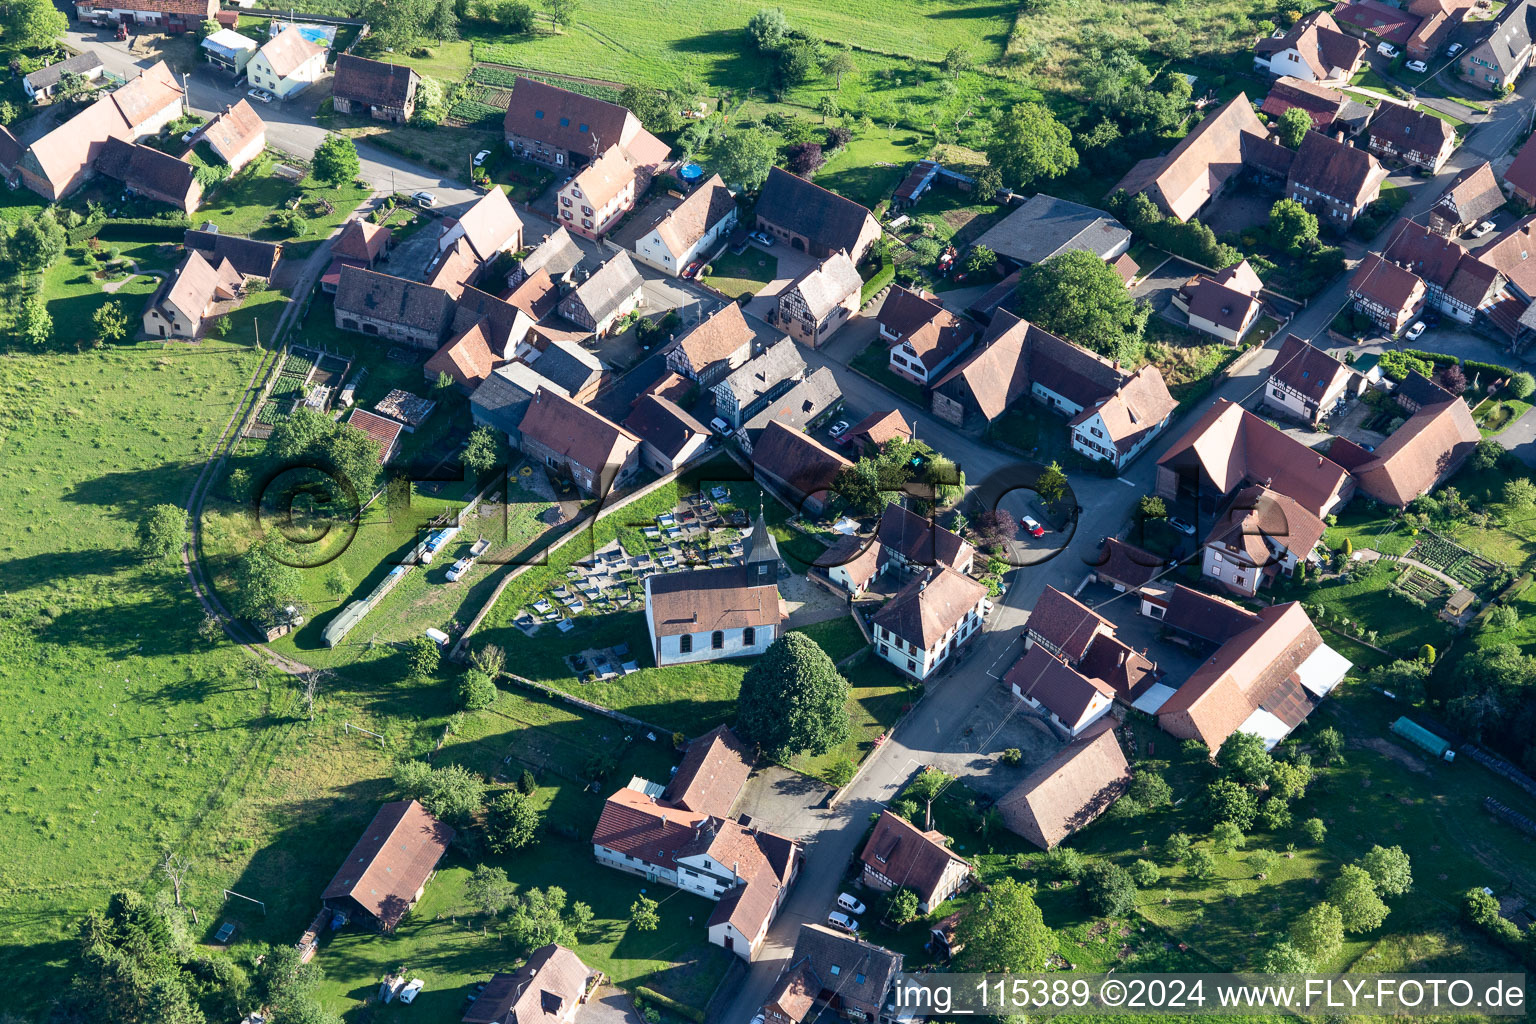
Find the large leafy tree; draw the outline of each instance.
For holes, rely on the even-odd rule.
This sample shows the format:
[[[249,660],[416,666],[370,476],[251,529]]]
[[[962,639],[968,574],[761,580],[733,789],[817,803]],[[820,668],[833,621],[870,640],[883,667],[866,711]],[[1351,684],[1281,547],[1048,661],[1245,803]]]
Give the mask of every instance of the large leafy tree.
[[[37,50],[50,47],[68,31],[68,18],[48,0],[10,0],[0,11],[0,26],[6,46],[13,50]]]
[[[1084,895],[1090,907],[1100,916],[1117,917],[1126,915],[1134,909],[1137,890],[1134,880],[1126,869],[1116,864],[1100,861],[1088,866],[1083,876]]]
[[[623,90],[619,100],[619,104],[634,112],[646,129],[657,134],[675,131],[681,126],[682,119],[677,106],[670,97],[656,90],[631,84]]]
[[[317,180],[333,185],[340,185],[354,180],[358,175],[360,164],[355,143],[350,138],[330,132],[315,151],[312,163],[312,171]]]
[[[732,184],[738,184],[753,193],[761,187],[773,165],[777,149],[772,137],[760,129],[753,128],[728,132],[715,154],[716,167],[724,180]]]
[[[1301,915],[1291,926],[1290,935],[1291,945],[1315,962],[1329,960],[1342,948],[1343,936],[1343,919],[1339,908],[1327,901],[1314,906]]]
[[[254,545],[237,559],[234,570],[236,610],[243,616],[257,622],[271,621],[275,611],[285,605],[300,602],[302,591],[302,579],[297,569],[289,564],[273,544]]]
[[[986,151],[989,164],[1000,172],[1006,184],[1015,188],[1028,188],[1036,183],[1061,176],[1076,168],[1079,156],[1073,148],[1070,129],[1058,122],[1047,108],[1039,104],[1021,103],[1009,108],[997,121]]]
[[[1056,939],[1033,898],[1034,889],[1012,878],[1005,878],[975,900],[956,926],[956,943],[964,946],[954,958],[955,969],[971,973],[1035,972],[1045,970],[1048,957],[1056,950]]]
[[[1290,107],[1278,118],[1276,130],[1280,141],[1284,146],[1295,148],[1299,146],[1313,125],[1310,115],[1304,110],[1298,107]]]
[[[1135,300],[1113,269],[1094,253],[1072,249],[1029,267],[1021,273],[1017,293],[1023,317],[1107,357],[1130,362],[1138,350],[1151,308]]]
[[[1231,778],[1244,785],[1253,786],[1264,786],[1272,773],[1273,759],[1260,737],[1252,733],[1236,732],[1224,741],[1217,755],[1217,764]]]
[[[146,559],[167,561],[175,557],[186,543],[188,535],[186,511],[173,504],[165,503],[154,506],[141,518],[137,533],[139,551]]]
[[[1280,199],[1272,206],[1270,214],[1270,230],[1274,242],[1292,253],[1299,253],[1314,247],[1318,241],[1319,223],[1317,217],[1294,199]]]
[[[781,8],[761,8],[747,21],[746,32],[755,48],[761,52],[773,52],[781,47],[790,30],[789,22]]]
[[[525,795],[514,790],[507,790],[499,794],[490,802],[487,812],[485,825],[489,847],[494,853],[502,854],[514,852],[537,844],[542,826],[541,815]]]
[[[378,483],[381,449],[379,442],[359,430],[344,424],[336,424],[322,443],[322,452],[340,477],[350,482],[360,501],[366,501]]]
[[[824,651],[804,633],[790,632],[776,639],[743,679],[738,708],[737,730],[746,738],[759,745],[770,758],[783,761],[802,751],[820,755],[846,741],[850,730],[847,706],[850,686]]]
[[[1370,875],[1379,893],[1384,896],[1397,896],[1406,893],[1412,886],[1411,860],[1401,846],[1383,847],[1375,844],[1359,862],[1359,866]]]
[[[473,817],[482,807],[485,785],[482,779],[461,765],[450,764],[435,769],[421,761],[407,760],[397,764],[394,776],[395,785],[404,797],[417,800],[438,818],[454,823],[463,823]]]
[[[1337,906],[1342,917],[1344,930],[1353,933],[1373,930],[1381,925],[1388,915],[1388,909],[1377,893],[1376,884],[1371,875],[1363,868],[1356,865],[1344,865],[1338,878],[1329,886],[1327,894],[1329,903]]]

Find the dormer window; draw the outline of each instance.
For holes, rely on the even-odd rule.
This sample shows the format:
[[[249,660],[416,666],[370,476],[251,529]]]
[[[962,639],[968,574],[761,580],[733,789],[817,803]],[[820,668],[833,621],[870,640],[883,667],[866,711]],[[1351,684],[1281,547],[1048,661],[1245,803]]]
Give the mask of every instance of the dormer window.
[[[544,112],[541,110],[537,110],[533,113],[536,119],[544,119]]]
[[[587,124],[583,123],[579,125],[579,131],[583,133],[589,132],[589,128]]]

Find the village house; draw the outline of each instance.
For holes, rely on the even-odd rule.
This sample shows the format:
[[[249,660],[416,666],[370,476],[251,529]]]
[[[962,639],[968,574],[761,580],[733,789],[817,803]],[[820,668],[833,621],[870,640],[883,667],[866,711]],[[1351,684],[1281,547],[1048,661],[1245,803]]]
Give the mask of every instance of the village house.
[[[969,574],[974,566],[975,548],[958,535],[897,502],[889,502],[884,507],[875,534],[881,554],[879,568],[882,572],[894,567],[906,573],[920,572],[937,567],[947,567],[963,574]]]
[[[852,466],[851,462],[805,433],[774,420],[769,422],[752,444],[751,457],[755,477],[798,511],[815,517],[825,511],[838,473]]]
[[[439,252],[446,251],[461,239],[468,244],[476,259],[482,264],[491,261],[503,252],[512,253],[522,249],[523,224],[504,192],[498,188],[492,188],[472,204],[457,220],[446,223],[438,244]]]
[[[1113,217],[1102,211],[1040,193],[1014,209],[976,240],[975,246],[988,248],[1010,265],[1021,267],[1041,263],[1063,252],[1087,251],[1112,264],[1130,249],[1131,232]]]
[[[1159,556],[1114,537],[1106,537],[1095,561],[1092,565],[1096,579],[1119,593],[1136,592],[1157,578],[1163,570],[1164,560]]]
[[[435,350],[442,344],[454,315],[454,301],[446,291],[424,284],[349,265],[340,269],[334,308],[335,324],[338,329],[377,336]]]
[[[1514,198],[1525,204],[1527,208],[1536,206],[1536,145],[1529,141],[1520,148],[1514,160],[1503,172],[1502,178]]]
[[[924,831],[888,809],[883,809],[861,854],[862,876],[865,884],[884,893],[906,887],[918,896],[920,912],[929,914],[961,890],[970,880],[973,870],[971,864],[948,847],[948,838],[936,831]]]
[[[345,53],[337,55],[333,84],[333,106],[337,113],[362,116],[404,124],[413,116],[420,77],[413,68],[358,57]]]
[[[1346,31],[1358,37],[1364,37],[1369,45],[1386,42],[1400,48],[1404,47],[1421,21],[1421,17],[1407,9],[1407,3],[1390,3],[1379,0],[1353,0],[1337,5],[1332,12],[1335,21]]]
[[[1132,774],[1115,733],[1113,719],[1101,719],[1085,730],[995,803],[1007,829],[1045,850],[1051,850],[1105,812],[1128,789]]]
[[[217,265],[227,258],[241,275],[270,279],[275,271],[282,254],[282,243],[256,240],[240,236],[228,235],[216,231],[188,230],[184,236],[184,246],[189,252],[196,251],[212,265]]]
[[[1486,249],[1474,254],[1449,239],[1405,218],[1399,221],[1383,254],[1385,260],[1409,271],[1421,280],[1425,287],[1425,305],[1438,310],[1465,324],[1473,324],[1478,315],[1498,303],[1504,292],[1505,279],[1496,263],[1507,251],[1495,241]],[[1494,260],[1486,259],[1492,252]]]
[[[670,156],[670,147],[643,128],[635,114],[622,106],[560,88],[533,79],[517,77],[503,126],[506,143],[514,155],[570,174],[582,169],[614,146],[620,147],[633,165],[637,176],[636,193],[643,193]]]
[[[1435,175],[1458,145],[1454,128],[1442,118],[1395,103],[1383,103],[1368,125],[1369,150],[1383,158],[1400,160],[1412,166],[1421,168]]]
[[[184,113],[184,92],[163,60],[109,94],[96,100],[69,120],[32,142],[15,163],[22,184],[46,199],[58,202],[90,177],[109,138],[129,142],[155,134]]]
[[[1330,354],[1293,334],[1287,334],[1271,366],[1263,395],[1264,404],[1312,425],[1338,411],[1346,400],[1360,396],[1366,385],[1365,379]]]
[[[488,378],[503,361],[493,349],[488,332],[489,323],[481,319],[466,331],[453,337],[428,359],[423,368],[425,380],[435,382],[446,372],[463,393],[471,393]]]
[[[1065,733],[1065,738],[1075,738],[1110,711],[1115,693],[1110,686],[1076,671],[1061,658],[1037,643],[1029,647],[1004,674],[1003,683],[1013,695]]]
[[[1374,111],[1371,107],[1351,98],[1341,90],[1287,76],[1279,79],[1272,85],[1260,108],[1261,112],[1277,120],[1289,109],[1299,108],[1307,113],[1315,130],[1325,133],[1341,131],[1350,136],[1364,127]]]
[[[1322,561],[1315,551],[1326,530],[1322,520],[1283,494],[1258,484],[1240,490],[1216,519],[1203,544],[1202,574],[1236,593],[1250,598],[1276,576],[1293,577],[1297,564],[1304,561],[1316,565]]]
[[[811,572],[812,578],[819,579],[855,597],[863,594],[884,568],[884,551],[877,540],[852,534],[842,536],[822,553],[813,564]]]
[[[872,622],[876,654],[918,681],[925,680],[953,657],[960,648],[983,629],[987,612],[991,606],[984,585],[943,565],[918,575],[875,613]]]
[[[648,469],[660,475],[671,473],[690,461],[709,446],[709,429],[668,399],[651,395],[642,395],[636,402],[629,416],[623,421],[623,426],[641,439],[641,462]]]
[[[571,283],[575,271],[583,262],[585,255],[564,227],[557,227],[555,231],[547,235],[520,261],[516,263],[507,278],[508,287],[515,288],[528,278],[543,269],[553,281],[562,285]]]
[[[514,1021],[518,1024],[573,1024],[578,1012],[604,979],[602,973],[586,966],[572,950],[554,943],[532,950],[524,964],[512,972],[495,972],[461,1018],[461,1024],[504,1024]]]
[[[611,145],[599,156],[560,187],[556,198],[553,219],[569,230],[589,239],[599,239],[635,206],[637,181],[636,168],[620,145]]]
[[[756,229],[787,243],[793,248],[823,260],[841,251],[856,265],[881,233],[879,224],[869,210],[859,204],[778,167],[773,167],[760,191],[755,209]]]
[[[666,353],[666,364],[671,370],[704,388],[711,388],[724,377],[745,364],[750,359],[754,333],[744,318],[739,303],[729,302],[702,320],[669,347]]]
[[[191,163],[176,158],[157,149],[112,137],[106,139],[95,162],[97,172],[121,182],[128,192],[169,205],[189,214],[201,204],[202,186]]]
[[[974,325],[957,317],[939,304],[936,297],[900,286],[893,286],[884,299],[877,321],[880,338],[890,346],[889,367],[896,375],[924,386],[942,375],[969,346],[976,332]]]
[[[1052,586],[1047,586],[1030,612],[1024,636],[1026,651],[1038,645],[1071,665],[1079,664],[1098,636],[1112,636],[1115,630],[1109,621],[1074,598]]]
[[[1421,20],[1408,39],[1404,48],[1409,58],[1428,61],[1438,56],[1445,48],[1451,36],[1463,24],[1469,5],[1457,0],[1418,0],[1409,4],[1410,11],[1421,15]]]
[[[543,388],[569,397],[523,362],[509,362],[497,366],[474,389],[470,397],[471,417],[476,426],[487,426],[506,435],[512,447],[521,447],[520,427],[524,416],[534,397]]]
[[[786,392],[805,375],[806,365],[794,342],[785,336],[729,374],[711,389],[717,414],[734,429],[740,428],[769,402]]]
[[[645,283],[627,253],[620,250],[587,279],[579,284],[560,300],[558,310],[566,319],[599,337],[605,337],[616,321],[644,305],[643,287]]]
[[[1026,654],[1031,660],[1005,681],[1008,688],[1068,734],[1081,731],[1102,715],[1114,699],[1139,707],[1144,697],[1157,688],[1164,675],[1144,650],[1138,653],[1117,637],[1112,623],[1075,599],[1053,587],[1047,587],[1031,610],[1024,637]],[[1052,660],[1070,670],[1070,675],[1052,664]]]
[[[638,777],[608,798],[592,838],[595,858],[599,864],[694,893],[717,903],[706,925],[709,941],[750,962],[755,957],[804,860],[803,850],[798,842],[727,817],[751,771],[751,757],[745,745],[728,728],[721,726],[689,743],[681,763],[666,787]]]
[[[837,251],[804,273],[779,294],[775,321],[797,340],[812,348],[817,348],[851,316],[858,311],[863,283],[853,261],[846,252]]]
[[[101,79],[105,69],[100,57],[93,51],[88,50],[51,64],[25,75],[22,81],[23,90],[33,102],[40,102],[52,98],[53,92],[65,75],[76,75],[93,84]]]
[[[210,66],[234,78],[245,74],[247,66],[258,50],[258,42],[226,26],[202,39],[199,48],[205,61]]]
[[[1461,171],[1430,210],[1429,228],[1436,234],[1453,238],[1483,222],[1505,204],[1505,197],[1490,163],[1486,161]]]
[[[556,384],[560,391],[579,404],[589,404],[596,396],[603,378],[603,367],[598,357],[568,338],[545,338],[540,328],[533,328],[515,351],[515,358],[529,365],[544,378]]]
[[[1150,363],[1125,379],[1119,389],[1080,411],[1069,423],[1073,449],[1091,458],[1109,462],[1118,469],[1122,469],[1138,456],[1165,427],[1178,405],[1169,392],[1160,370]]]
[[[770,423],[775,423],[796,432],[805,433],[816,428],[826,421],[841,407],[842,394],[835,376],[828,367],[819,367],[744,422],[735,435],[745,454],[752,455],[756,445]]]
[[[212,20],[219,7],[218,0],[78,0],[74,5],[76,16],[80,21],[102,26],[114,24],[135,24],[170,35],[177,35],[197,30],[203,21]]]
[[[636,236],[633,248],[636,257],[643,262],[675,277],[683,274],[693,262],[707,259],[718,243],[732,233],[740,218],[735,198],[718,174],[714,174],[693,189],[681,203],[663,211],[653,223]]]
[[[1348,293],[1356,308],[1389,334],[1394,335],[1406,328],[1423,309],[1427,296],[1426,286],[1418,276],[1375,253],[1368,253],[1361,261],[1349,280]]]
[[[1365,151],[1310,130],[1301,144],[1291,165],[1285,188],[1286,196],[1300,203],[1322,223],[1338,231],[1347,230],[1365,207],[1377,199],[1388,172],[1375,157]]]
[[[639,438],[590,409],[551,389],[541,387],[527,408],[519,427],[521,450],[533,460],[570,479],[577,489],[589,496],[602,497],[630,482],[639,470]]]
[[[327,52],[325,47],[312,42],[295,26],[290,25],[262,45],[248,63],[246,71],[249,82],[272,93],[279,100],[290,98],[318,82],[325,72]]]
[[[194,149],[199,142],[206,142],[214,155],[228,166],[230,175],[236,174],[265,150],[265,125],[247,100],[242,98],[239,102],[228,108],[203,127],[191,141]]]
[[[784,615],[776,586],[781,558],[761,511],[745,544],[743,564],[704,569],[684,569],[676,572],[647,576],[644,586],[646,621],[656,665],[664,666],[761,655],[779,635]]]
[[[342,267],[349,266],[373,270],[387,251],[392,235],[391,229],[379,225],[365,219],[349,220],[332,243],[330,252],[331,262],[321,277],[321,286],[323,291],[334,295],[338,287]]]
[[[899,411],[895,410],[874,411],[864,419],[850,427],[839,440],[856,453],[867,453],[878,450],[889,441],[898,439],[907,442],[914,440],[915,432]]]
[[[194,251],[187,256],[172,276],[163,279],[145,306],[142,316],[143,332],[152,337],[199,338],[209,322],[234,308],[243,292],[243,277],[226,258],[215,267]]]
[[[1492,93],[1503,93],[1513,88],[1523,71],[1530,67],[1536,54],[1536,0],[1512,0],[1496,16],[1491,30],[1487,36],[1461,53],[1457,59],[1456,67],[1462,78]]]
[[[1345,83],[1357,71],[1369,52],[1369,47],[1364,41],[1346,34],[1328,11],[1316,11],[1301,18],[1287,30],[1277,30],[1269,37],[1261,39],[1255,47],[1254,62],[1255,70],[1311,82],[1328,82]]]
[[[383,804],[322,894],[323,906],[383,932],[391,932],[421,896],[427,883],[457,832],[434,817],[416,800],[406,800]]]
[[[792,953],[762,1008],[767,1024],[798,1024],[819,1018],[811,1012],[819,1004],[844,1019],[879,1024],[891,1024],[908,1018],[910,1012],[895,1006],[895,989],[904,966],[903,956],[867,941],[820,924],[801,924]]]
[[[1260,482],[1296,500],[1313,515],[1322,518],[1344,506],[1355,492],[1354,481],[1347,470],[1227,399],[1217,399],[1158,460],[1155,494],[1170,501],[1187,496],[1197,498],[1202,513],[1214,515],[1216,504],[1245,486]]]
[[[1238,344],[1256,321],[1264,308],[1260,295],[1264,284],[1245,259],[1239,263],[1213,275],[1197,274],[1188,279],[1172,296],[1172,305],[1187,315],[1190,327],[1221,339],[1233,345]]]
[[[1453,477],[1470,455],[1482,437],[1464,400],[1412,370],[1395,391],[1394,397],[1410,417],[1371,453],[1342,437],[1335,437],[1329,448],[1329,457],[1349,469],[1362,493],[1399,509]]]
[[[353,408],[347,419],[347,424],[378,443],[380,448],[378,461],[381,466],[387,466],[399,453],[405,426],[399,421],[359,408]]]

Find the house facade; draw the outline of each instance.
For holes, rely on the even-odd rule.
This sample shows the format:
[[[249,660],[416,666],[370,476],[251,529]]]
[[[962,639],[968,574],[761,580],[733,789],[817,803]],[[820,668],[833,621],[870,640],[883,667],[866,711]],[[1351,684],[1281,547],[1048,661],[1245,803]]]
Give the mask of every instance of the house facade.
[[[722,379],[746,363],[750,358],[754,333],[745,320],[739,303],[726,304],[700,322],[674,343],[666,355],[667,366],[672,371],[704,388],[711,388]]]
[[[1356,309],[1363,313],[1389,334],[1395,334],[1404,329],[1423,310],[1427,296],[1427,289],[1419,277],[1374,253],[1368,253],[1351,276],[1348,289]]]
[[[1457,71],[1464,80],[1492,93],[1502,93],[1511,90],[1521,75],[1536,59],[1536,0],[1514,0],[1502,9],[1494,20],[1491,32],[1480,42],[1463,51],[1456,61]]]
[[[531,79],[517,77],[512,92],[512,96],[503,127],[505,142],[514,155],[570,174],[581,169],[617,144],[635,165],[639,183],[636,189],[642,193],[670,156],[670,147],[642,127],[636,114],[621,106]]]
[[[246,69],[247,77],[252,85],[265,89],[278,99],[286,99],[298,94],[320,80],[325,73],[327,52],[325,48],[309,41],[297,27],[290,26],[266,42],[249,61]]]
[[[1077,413],[1069,423],[1073,449],[1088,457],[1110,463],[1121,470],[1144,451],[1166,426],[1178,404],[1170,394],[1160,370],[1149,363],[1124,381],[1118,390]]]
[[[203,21],[212,20],[219,8],[218,0],[105,0],[83,0],[74,4],[76,16],[79,20],[97,25],[130,24],[145,26],[174,36],[196,30]]]
[[[1255,49],[1254,63],[1255,69],[1280,77],[1291,77],[1307,82],[1347,82],[1368,54],[1368,47],[1364,41],[1346,34],[1328,11],[1317,11],[1300,19],[1287,30],[1276,30],[1270,37],[1260,40]]]
[[[640,468],[638,437],[592,410],[551,389],[541,388],[527,408],[519,427],[521,449],[533,460],[560,474],[566,475],[583,494],[601,497],[631,481]]]
[[[920,681],[925,680],[983,629],[989,605],[986,586],[947,567],[940,567],[913,580],[875,614],[872,622],[876,653],[899,670]]]
[[[851,316],[858,311],[862,281],[852,260],[847,253],[840,251],[831,255],[818,266],[806,272],[778,297],[777,322],[796,340],[812,348],[818,347]]]
[[[1314,551],[1324,535],[1323,521],[1286,496],[1261,485],[1254,485],[1239,492],[1220,516],[1205,540],[1202,552],[1202,574],[1223,586],[1245,596],[1254,596],[1263,585],[1276,576],[1293,577],[1298,562],[1305,561],[1315,565],[1322,561]]]
[[[636,197],[636,170],[621,146],[613,145],[561,187],[556,197],[554,217],[560,225],[574,233],[593,240],[603,237],[627,212],[634,208]]]
[[[243,279],[227,258],[215,266],[194,251],[188,255],[174,275],[163,280],[146,305],[142,317],[143,331],[153,337],[196,338],[202,333],[205,323],[221,307],[230,308],[242,293]]]
[[[693,189],[682,203],[662,215],[650,229],[636,238],[633,248],[636,258],[673,276],[681,275],[693,262],[707,259],[720,243],[734,231],[739,221],[739,212],[735,198],[717,173]]]
[[[599,337],[605,336],[616,321],[644,304],[643,281],[626,252],[620,250],[587,279],[561,298],[558,309],[562,316]]]
[[[770,401],[791,388],[805,376],[806,364],[793,341],[786,336],[764,349],[761,353],[727,375],[712,388],[715,410],[733,429],[739,428]]]
[[[1364,379],[1331,355],[1295,335],[1287,335],[1271,367],[1264,391],[1264,404],[1312,425],[1335,412],[1346,399],[1360,395],[1365,385]]]
[[[885,893],[903,887],[914,891],[918,897],[920,910],[926,915],[960,891],[969,881],[973,870],[970,863],[950,849],[947,837],[936,831],[924,831],[886,808],[882,812],[860,856],[863,884]]]
[[[943,308],[934,297],[897,286],[890,289],[883,303],[877,322],[880,337],[890,346],[889,367],[899,376],[925,386],[947,372],[969,347],[976,332],[973,325]]]
[[[782,618],[777,582],[781,558],[761,512],[746,545],[743,564],[654,575],[645,580],[646,621],[654,659],[661,666],[761,655],[779,634]]]
[[[1247,261],[1243,261],[1214,275],[1196,274],[1172,295],[1173,305],[1187,314],[1191,327],[1235,345],[1243,338],[1262,312],[1262,282]]]
[[[1457,146],[1457,135],[1449,123],[1432,115],[1394,103],[1382,105],[1368,127],[1370,151],[1383,158],[1396,159],[1434,174],[1438,172]]]
[[[335,112],[404,124],[413,116],[420,77],[413,68],[358,57],[344,53],[337,56],[333,86],[333,104]]]
[[[334,309],[335,323],[338,329],[385,338],[436,351],[442,343],[453,319],[454,303],[450,295],[441,289],[347,264],[340,269]]]

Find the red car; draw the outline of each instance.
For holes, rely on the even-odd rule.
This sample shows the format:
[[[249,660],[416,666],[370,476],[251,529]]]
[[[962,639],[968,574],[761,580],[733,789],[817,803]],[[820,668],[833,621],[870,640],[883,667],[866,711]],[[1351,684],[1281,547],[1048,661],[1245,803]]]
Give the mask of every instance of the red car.
[[[692,261],[685,269],[682,276],[687,279],[693,279],[696,275],[701,266],[701,261]]]
[[[1032,536],[1037,538],[1041,537],[1045,534],[1046,530],[1038,521],[1027,515],[1021,517],[1021,526]]]

